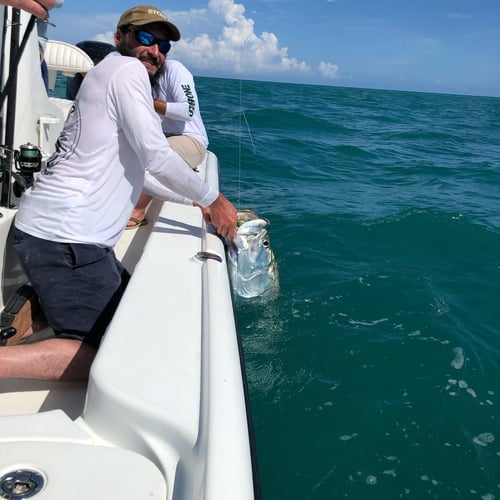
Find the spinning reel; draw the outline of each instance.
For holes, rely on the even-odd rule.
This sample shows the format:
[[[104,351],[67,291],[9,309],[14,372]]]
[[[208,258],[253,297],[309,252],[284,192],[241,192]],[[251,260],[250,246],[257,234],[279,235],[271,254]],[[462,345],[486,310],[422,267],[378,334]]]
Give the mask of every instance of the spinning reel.
[[[15,168],[13,174],[15,181],[13,187],[14,194],[18,197],[27,189],[33,185],[34,179],[34,174],[41,170],[42,162],[42,154],[40,148],[30,143],[25,144],[20,146],[19,150],[14,150]]]

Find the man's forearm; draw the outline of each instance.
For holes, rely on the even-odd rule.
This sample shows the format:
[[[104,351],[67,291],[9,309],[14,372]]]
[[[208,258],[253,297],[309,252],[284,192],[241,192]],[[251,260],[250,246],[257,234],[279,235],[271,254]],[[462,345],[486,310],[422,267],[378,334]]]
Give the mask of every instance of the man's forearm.
[[[6,5],[24,10],[31,14],[32,14],[41,19],[48,19],[48,11],[55,6],[56,2],[60,4],[63,2],[56,0],[0,0],[0,4]]]

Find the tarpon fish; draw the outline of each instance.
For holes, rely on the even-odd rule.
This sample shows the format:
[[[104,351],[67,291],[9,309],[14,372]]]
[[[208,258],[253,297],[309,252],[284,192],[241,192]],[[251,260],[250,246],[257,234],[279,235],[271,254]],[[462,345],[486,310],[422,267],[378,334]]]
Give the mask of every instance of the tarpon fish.
[[[246,298],[258,297],[265,300],[276,298],[279,292],[279,274],[276,260],[269,241],[268,230],[270,223],[267,219],[261,217],[249,210],[240,210],[238,214],[238,227],[236,236],[233,242],[226,243],[229,272],[233,290],[236,295]]]

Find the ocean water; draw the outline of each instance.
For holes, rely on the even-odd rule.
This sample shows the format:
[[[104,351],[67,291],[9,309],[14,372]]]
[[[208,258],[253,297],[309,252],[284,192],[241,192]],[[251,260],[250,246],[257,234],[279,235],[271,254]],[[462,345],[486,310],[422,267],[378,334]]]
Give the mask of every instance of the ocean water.
[[[500,499],[500,98],[491,98],[284,84],[207,78],[195,80],[212,149],[220,159],[222,192],[240,208],[250,208],[271,221],[270,238],[280,268],[281,296],[271,303],[237,300],[237,317],[244,350],[263,500],[397,499]]]
[[[281,297],[269,304],[237,301],[237,316],[245,353],[263,498],[267,500],[394,499],[492,499],[500,497],[500,99],[198,78],[197,85],[211,146],[220,159],[222,191],[241,208],[250,208],[271,220],[270,236],[281,274]]]

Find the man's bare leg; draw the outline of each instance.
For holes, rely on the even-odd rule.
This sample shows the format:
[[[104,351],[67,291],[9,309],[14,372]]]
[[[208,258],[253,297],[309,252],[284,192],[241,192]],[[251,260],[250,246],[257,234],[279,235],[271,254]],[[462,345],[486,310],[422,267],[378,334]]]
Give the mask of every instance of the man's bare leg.
[[[138,221],[142,221],[144,220],[147,208],[152,198],[151,196],[145,193],[141,193],[140,197],[131,215],[131,219],[134,219]],[[138,224],[132,220],[128,225],[128,227],[134,227]]]
[[[57,338],[45,340],[31,344],[0,347],[0,378],[25,378],[58,381],[83,381],[88,379],[90,368],[97,351],[95,348],[78,340]]]

